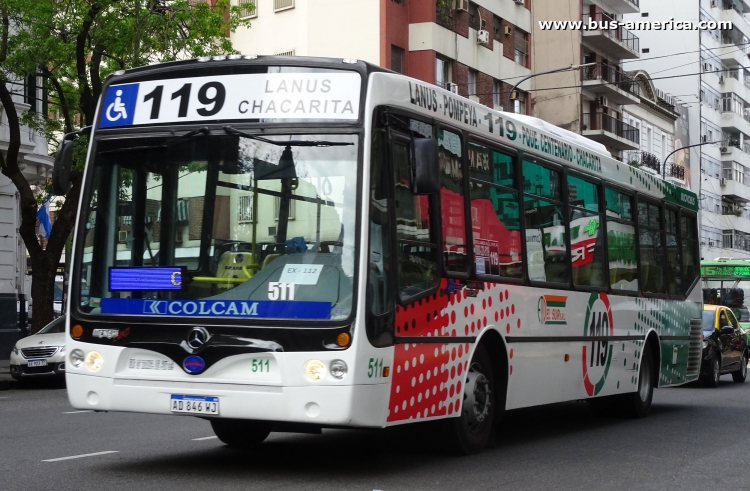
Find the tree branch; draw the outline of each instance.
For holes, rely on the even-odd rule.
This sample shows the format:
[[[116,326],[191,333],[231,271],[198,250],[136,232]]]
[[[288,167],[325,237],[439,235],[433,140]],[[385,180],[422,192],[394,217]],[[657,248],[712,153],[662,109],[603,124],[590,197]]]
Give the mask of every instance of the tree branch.
[[[28,182],[24,176],[18,164],[21,140],[20,133],[20,123],[13,99],[4,81],[0,85],[0,102],[5,110],[8,120],[10,138],[5,156],[0,153],[0,168],[3,174],[13,182],[20,194],[21,222],[19,232],[25,243],[30,256],[35,257],[43,252],[36,236],[36,220],[37,204]]]
[[[58,107],[60,107],[63,112],[63,116],[65,124],[65,130],[67,134],[73,131],[73,127],[69,108],[67,104],[65,95],[61,85],[57,79],[48,68],[44,66],[40,66],[40,68],[45,75],[55,88],[58,95],[59,102]]]
[[[84,119],[86,125],[93,124],[96,100],[95,102],[88,82],[86,70],[86,48],[90,30],[93,24],[94,19],[98,15],[100,8],[96,3],[92,3],[88,13],[76,38],[75,54],[76,60],[76,71],[81,92],[80,106]]]
[[[100,96],[102,88],[102,84],[100,72],[100,68],[103,51],[102,45],[97,45],[94,49],[90,60],[89,71],[91,81],[92,93],[92,98],[96,101]]]
[[[0,44],[0,62],[4,62],[7,57],[7,51],[9,31],[9,25],[8,12],[5,3],[2,3],[2,6],[0,8],[0,12],[2,16],[2,30]]]

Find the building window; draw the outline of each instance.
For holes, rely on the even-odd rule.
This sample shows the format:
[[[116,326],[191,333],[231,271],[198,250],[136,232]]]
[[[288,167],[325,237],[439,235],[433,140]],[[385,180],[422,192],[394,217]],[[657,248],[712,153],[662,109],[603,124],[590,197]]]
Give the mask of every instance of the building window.
[[[24,82],[24,102],[31,106],[29,110],[30,112],[35,113],[37,112],[37,77],[33,75],[26,78]]]
[[[277,12],[285,10],[294,8],[295,4],[295,0],[273,0],[274,4],[274,12]]]
[[[515,97],[512,101],[513,111],[518,114],[526,114],[526,99],[527,93],[517,89],[515,91]],[[511,97],[513,96],[511,93]]]
[[[502,21],[500,17],[494,16],[493,17],[493,36],[495,40],[502,42]]]
[[[391,69],[396,72],[400,73],[404,73],[404,58],[405,52],[403,48],[393,45],[391,47]]]
[[[437,85],[443,88],[448,88],[448,85],[451,81],[451,61],[438,57],[436,60],[436,85]]]
[[[294,220],[296,216],[296,199],[291,198],[289,204],[289,211],[288,220]],[[281,200],[281,198],[275,195],[274,200],[274,220],[279,220],[279,215]]]
[[[469,17],[469,27],[479,31],[480,28],[480,18],[478,8],[476,4],[472,2],[469,2],[469,11],[468,9]]]
[[[516,28],[515,31],[515,38],[514,61],[518,64],[527,68],[528,64],[528,34]]]
[[[468,74],[468,96],[472,96],[476,95],[477,91],[476,87],[477,73],[475,70],[469,69]]]
[[[253,218],[252,209],[252,195],[240,195],[238,201],[238,223],[245,223],[252,222]]]
[[[241,9],[241,18],[257,18],[257,0],[238,0],[238,5]]]
[[[502,83],[496,79],[493,83],[493,104],[496,106],[502,106]]]

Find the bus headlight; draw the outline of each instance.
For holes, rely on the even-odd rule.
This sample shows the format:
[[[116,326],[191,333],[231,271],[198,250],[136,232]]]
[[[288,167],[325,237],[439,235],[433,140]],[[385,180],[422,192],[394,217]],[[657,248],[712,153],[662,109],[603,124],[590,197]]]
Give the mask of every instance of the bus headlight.
[[[80,367],[84,360],[84,354],[82,350],[78,349],[73,349],[70,354],[70,364],[77,368]]]
[[[342,360],[335,360],[331,362],[330,368],[330,372],[333,377],[337,379],[342,379],[346,376],[348,369],[347,364]]]
[[[95,372],[101,369],[103,362],[103,358],[101,354],[97,351],[91,351],[86,354],[85,358],[85,362],[87,366],[90,370]]]
[[[325,374],[325,365],[322,361],[318,360],[308,360],[303,367],[305,374],[309,380],[316,382],[321,380]]]

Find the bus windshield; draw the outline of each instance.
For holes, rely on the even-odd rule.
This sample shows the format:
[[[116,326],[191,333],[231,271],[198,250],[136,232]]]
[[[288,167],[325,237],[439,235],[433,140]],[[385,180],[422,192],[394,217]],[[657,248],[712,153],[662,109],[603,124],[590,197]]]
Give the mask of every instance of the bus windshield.
[[[349,134],[217,135],[193,134],[179,136],[106,139],[97,142],[90,194],[82,209],[83,233],[78,236],[79,280],[75,287],[81,312],[97,315],[120,314],[162,316],[238,317],[252,319],[345,319],[351,314],[354,269],[358,136]]]

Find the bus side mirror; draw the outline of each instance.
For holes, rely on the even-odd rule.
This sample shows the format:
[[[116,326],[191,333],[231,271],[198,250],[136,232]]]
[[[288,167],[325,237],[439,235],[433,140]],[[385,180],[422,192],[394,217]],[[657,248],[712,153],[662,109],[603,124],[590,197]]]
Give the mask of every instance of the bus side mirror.
[[[74,141],[64,139],[58,147],[54,163],[52,180],[53,190],[53,194],[57,196],[64,196],[70,188],[70,181],[72,161],[72,157]]]
[[[436,194],[440,189],[440,181],[438,159],[438,143],[436,139],[430,138],[416,138],[412,140],[413,144],[412,179],[412,193],[422,195]]]

